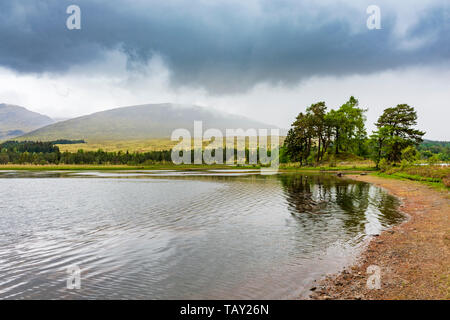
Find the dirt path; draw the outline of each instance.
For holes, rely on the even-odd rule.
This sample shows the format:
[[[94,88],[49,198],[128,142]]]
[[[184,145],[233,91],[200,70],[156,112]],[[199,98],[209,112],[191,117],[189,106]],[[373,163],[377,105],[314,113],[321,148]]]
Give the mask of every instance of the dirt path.
[[[372,239],[367,249],[360,258],[359,264],[349,268],[337,275],[331,276],[319,282],[316,288],[312,288],[311,299],[450,299],[450,193],[445,191],[440,192],[418,182],[379,178],[375,176],[358,176],[352,175],[346,177],[372,183],[385,189],[399,198],[402,202],[400,209],[410,217],[408,221],[387,231]],[[367,268],[372,265],[380,267],[381,289],[368,289],[366,284],[370,276],[367,272]]]

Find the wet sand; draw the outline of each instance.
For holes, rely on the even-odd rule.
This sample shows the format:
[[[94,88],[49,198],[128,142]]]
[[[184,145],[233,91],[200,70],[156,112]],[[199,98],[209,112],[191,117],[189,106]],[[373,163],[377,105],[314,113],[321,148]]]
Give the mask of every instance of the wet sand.
[[[374,176],[366,176],[348,175],[347,178],[368,182],[383,188],[399,198],[402,202],[400,209],[409,219],[403,223],[377,236],[374,236],[361,256],[357,264],[345,269],[340,274],[327,276],[311,288],[310,299],[446,299],[450,299],[450,191],[438,191],[426,185],[416,182],[382,178]],[[380,267],[380,280],[381,287],[377,289],[367,289],[367,282],[371,274],[367,274],[367,268],[372,265]]]

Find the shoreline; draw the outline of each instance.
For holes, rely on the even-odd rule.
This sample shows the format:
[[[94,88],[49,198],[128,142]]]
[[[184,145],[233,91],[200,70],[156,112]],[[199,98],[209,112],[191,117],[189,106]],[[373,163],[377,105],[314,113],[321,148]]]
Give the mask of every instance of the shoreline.
[[[265,167],[260,165],[251,165],[247,164],[243,165],[230,164],[174,164],[170,162],[168,163],[142,164],[133,165],[121,164],[47,164],[43,165],[33,164],[0,164],[0,171],[9,170],[28,170],[32,171],[53,170],[128,170],[130,171],[140,169],[163,169],[186,170],[219,169],[221,168],[226,169],[259,169]],[[312,171],[316,172],[328,172],[337,173],[342,171],[349,173],[371,172],[375,171],[375,167],[364,166],[360,167],[356,166],[339,166],[333,167],[319,166],[307,167],[309,166],[299,167],[293,167],[282,165],[279,166],[279,172],[308,172]]]
[[[346,174],[345,178],[371,183],[386,190],[400,200],[399,210],[408,218],[400,224],[382,232],[380,235],[373,237],[358,258],[357,263],[344,269],[338,274],[328,275],[317,282],[315,286],[311,288],[309,298],[314,300],[333,299],[381,299],[385,300],[408,299],[450,299],[450,193],[446,191],[440,191],[422,183],[395,179],[388,179],[371,175],[359,176]],[[369,275],[366,269],[372,265],[380,267],[381,273],[381,289],[368,289],[366,285]]]

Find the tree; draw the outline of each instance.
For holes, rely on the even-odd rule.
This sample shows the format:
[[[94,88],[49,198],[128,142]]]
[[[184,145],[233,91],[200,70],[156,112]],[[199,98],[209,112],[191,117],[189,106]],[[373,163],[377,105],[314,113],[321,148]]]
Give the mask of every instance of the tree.
[[[417,123],[417,114],[413,107],[411,107],[406,104],[400,104],[395,107],[385,109],[383,113],[379,118],[376,124],[378,131],[376,132],[377,140],[382,136],[383,143],[382,148],[386,148],[386,157],[389,162],[399,162],[401,159],[401,151],[409,146],[416,146],[422,142],[422,138],[425,133],[414,128]],[[382,140],[378,140],[379,143]]]
[[[3,151],[0,154],[0,164],[8,164],[9,160],[9,157],[7,153]]]
[[[366,109],[358,108],[359,103],[358,100],[351,96],[348,101],[337,110],[331,110],[327,115],[328,123],[332,128],[334,139],[334,152],[336,155],[341,151],[352,152],[362,156],[363,153],[363,147],[367,137],[365,126],[366,117],[365,116]]]
[[[311,129],[312,137],[317,139],[317,150],[316,161],[319,162],[326,150],[328,146],[329,142],[329,132],[326,119],[326,109],[325,102],[319,102],[312,105],[306,109],[307,115],[309,116],[310,122],[309,124]]]
[[[311,150],[312,136],[311,125],[311,116],[300,113],[297,117],[295,122],[292,124],[292,128],[290,129],[284,142],[284,145],[286,149],[286,152],[289,156],[290,160],[300,162],[301,166],[307,160],[310,154]]]
[[[316,155],[316,162],[319,162],[323,157],[330,143],[332,135],[332,131],[327,118],[325,102],[319,102],[312,105],[306,109],[306,113],[301,113],[297,116],[296,120],[289,131],[285,141],[285,146],[288,154],[293,161],[298,161],[302,164],[310,161],[310,157],[312,158],[311,152],[314,147],[317,152]]]
[[[386,142],[390,137],[388,128],[384,127],[381,127],[378,131],[374,131],[372,135],[371,134],[369,143],[370,147],[371,151],[372,149],[371,157],[374,161],[376,164],[376,168],[379,169],[380,167],[380,161],[386,157],[386,147],[387,143]]]
[[[352,152],[361,154],[366,142],[365,117],[365,110],[358,107],[358,100],[352,97],[337,110],[332,110],[328,112],[325,102],[318,102],[307,108],[305,113],[300,113],[297,117],[290,130],[285,141],[286,151],[292,160],[302,162],[314,161],[318,163],[323,159],[325,154],[333,148],[336,155],[341,151]],[[317,151],[313,156],[310,151]]]

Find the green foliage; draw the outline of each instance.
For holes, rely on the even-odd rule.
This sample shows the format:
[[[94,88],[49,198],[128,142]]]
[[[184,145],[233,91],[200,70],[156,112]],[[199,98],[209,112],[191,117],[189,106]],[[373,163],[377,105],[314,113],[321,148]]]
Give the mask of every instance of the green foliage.
[[[441,166],[419,165],[412,165],[405,168],[398,167],[392,168],[388,170],[381,174],[382,176],[405,179],[422,182],[429,183],[434,186],[441,188],[450,188],[450,166]]]
[[[87,164],[112,165],[150,165],[160,163],[172,162],[172,150],[160,150],[144,152],[125,152],[121,151],[115,152],[107,152],[100,149],[96,151],[87,151],[80,149],[76,152],[71,152],[65,151],[61,153],[58,147],[54,146],[52,142],[38,142],[26,141],[20,142],[14,141],[10,141],[0,144],[0,164],[68,164],[83,165]],[[283,147],[281,151],[282,160],[286,161],[289,159]],[[246,147],[245,152],[246,163],[248,163],[250,158],[250,150]],[[190,150],[191,163],[194,163],[194,150]],[[223,164],[227,161],[227,152],[223,151]],[[236,160],[237,151],[235,147],[233,160]],[[271,157],[271,150],[266,150],[267,156]],[[258,162],[260,153],[258,148],[256,151]]]
[[[371,153],[371,157],[375,162],[377,167],[379,169],[381,160],[386,158],[387,150],[387,144],[386,142],[389,138],[389,133],[387,128],[382,127],[377,131],[373,132],[373,133],[370,137],[369,144],[372,151]]]
[[[376,124],[378,131],[374,132],[374,137],[377,147],[378,157],[380,157],[380,153],[384,154],[388,161],[393,162],[397,162],[401,161],[402,155],[402,150],[410,146],[418,146],[422,141],[422,136],[426,133],[413,128],[417,123],[417,114],[413,107],[411,107],[406,104],[400,104],[395,107],[385,109],[383,113],[379,118]]]
[[[418,147],[419,152],[420,150],[421,158],[423,159],[427,159],[431,157],[436,154],[437,154],[440,160],[446,162],[446,161],[450,161],[450,142],[442,141],[435,141],[425,140],[425,141],[421,143]]]
[[[332,167],[336,167],[336,157],[333,155],[331,155],[329,161],[329,166]]]
[[[290,157],[288,153],[287,147],[285,146],[281,146],[279,150],[279,162],[282,163],[289,163],[290,161]]]
[[[302,164],[320,163],[329,152],[333,149],[336,156],[341,152],[350,152],[359,155],[366,153],[366,137],[364,109],[358,108],[358,100],[351,96],[350,99],[337,110],[332,110],[327,113],[327,108],[324,102],[320,102],[313,104],[306,109],[306,113],[300,113],[289,131],[284,143],[287,153],[292,161],[299,162]],[[314,154],[314,158],[310,157]]]
[[[380,171],[384,172],[390,169],[391,167],[391,166],[387,160],[388,159],[382,158],[379,162],[378,166],[380,170]]]
[[[400,164],[400,167],[402,170],[410,166],[411,164],[408,160],[404,159],[403,158]]]
[[[63,139],[59,139],[57,140],[51,141],[51,143],[56,145],[57,144],[65,145],[72,144],[84,144],[87,142],[84,140],[73,140]]]
[[[8,154],[4,151],[3,150],[0,154],[0,164],[5,164],[9,163],[9,158]]]
[[[428,164],[430,165],[434,165],[440,162],[440,158],[438,154],[434,154],[434,155],[430,157],[427,161]]]
[[[38,153],[50,153],[55,152],[55,153],[59,152],[59,147],[54,146],[52,142],[45,142],[23,141],[7,141],[0,144],[0,150],[7,150],[21,153],[25,152]]]
[[[96,151],[87,151],[79,150],[75,153],[65,152],[61,153],[58,147],[54,146],[52,142],[14,141],[10,141],[0,144],[0,164],[5,164],[9,163],[18,164],[141,164],[150,161],[158,162],[171,161],[171,150],[161,151],[153,151],[144,153],[114,152],[105,152],[100,149]]]
[[[410,163],[414,162],[420,158],[420,155],[416,148],[413,146],[408,146],[408,147],[402,150],[402,165],[404,160],[406,163]]]
[[[352,96],[350,99],[337,110],[331,110],[327,115],[328,125],[332,128],[334,140],[333,143],[335,155],[342,151],[351,152],[358,155],[364,155],[364,145],[367,135],[365,127],[365,122],[366,120],[365,113],[367,109],[358,108],[359,101]]]

